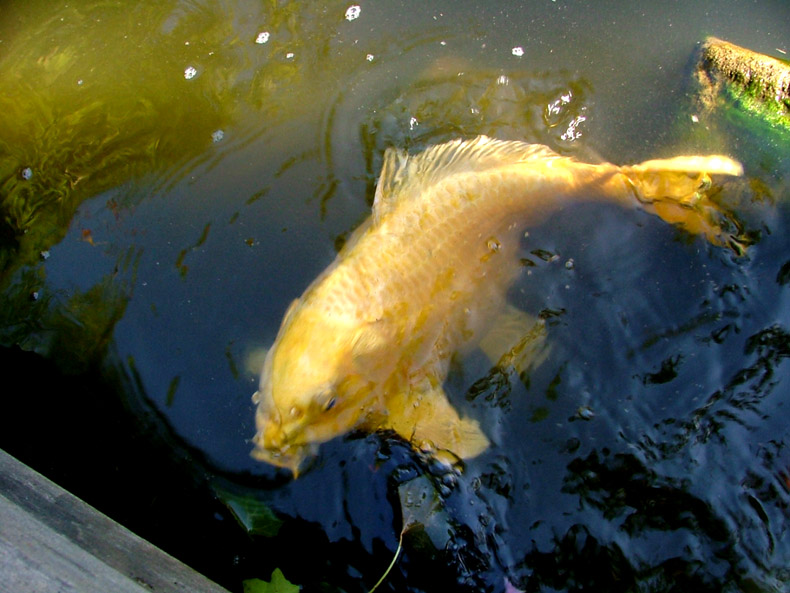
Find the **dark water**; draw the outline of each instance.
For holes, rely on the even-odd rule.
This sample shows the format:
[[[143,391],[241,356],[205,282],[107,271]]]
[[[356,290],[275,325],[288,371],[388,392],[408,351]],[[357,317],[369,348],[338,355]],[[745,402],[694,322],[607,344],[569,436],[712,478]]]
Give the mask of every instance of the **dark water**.
[[[0,16],[0,163],[3,369],[28,388],[6,392],[1,446],[66,482],[77,492],[235,591],[246,578],[268,578],[276,566],[306,590],[368,591],[387,568],[404,527],[403,550],[383,590],[660,591],[790,591],[790,430],[788,426],[790,331],[789,146],[788,136],[736,117],[726,108],[695,121],[691,67],[697,43],[712,34],[775,56],[787,50],[790,9],[782,2],[512,2],[398,2],[342,3],[236,2],[4,2]],[[547,144],[559,152],[620,163],[687,153],[724,152],[744,162],[746,176],[717,188],[753,242],[744,256],[685,235],[645,213],[598,206],[569,207],[529,233],[523,244],[524,272],[508,294],[511,304],[548,319],[549,357],[526,377],[492,368],[477,352],[457,364],[446,385],[456,406],[478,419],[495,445],[457,475],[445,473],[388,435],[353,435],[323,445],[314,466],[296,481],[249,457],[258,366],[288,304],[331,260],[345,237],[368,214],[383,151],[390,144],[416,151],[432,143],[481,133]]]

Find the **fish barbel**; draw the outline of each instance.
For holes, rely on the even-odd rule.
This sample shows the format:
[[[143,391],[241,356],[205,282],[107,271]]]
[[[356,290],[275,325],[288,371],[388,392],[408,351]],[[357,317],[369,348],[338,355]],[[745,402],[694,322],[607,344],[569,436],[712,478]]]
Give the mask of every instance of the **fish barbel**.
[[[252,398],[257,404],[253,457],[291,470],[296,477],[303,459],[315,453],[319,444],[353,430],[393,430],[418,450],[464,458],[474,457],[490,444],[475,420],[461,417],[448,400],[443,387],[452,354],[479,344],[504,300],[505,291],[519,271],[517,251],[525,227],[538,223],[570,202],[601,201],[643,208],[693,233],[702,234],[718,245],[733,241],[717,223],[726,215],[706,196],[711,174],[741,175],[742,165],[725,156],[688,156],[648,161],[637,165],[589,164],[556,154],[545,146],[480,137],[435,146],[414,157],[393,148],[386,151],[371,216],[354,232],[331,265],[290,306],[264,363],[259,389]]]

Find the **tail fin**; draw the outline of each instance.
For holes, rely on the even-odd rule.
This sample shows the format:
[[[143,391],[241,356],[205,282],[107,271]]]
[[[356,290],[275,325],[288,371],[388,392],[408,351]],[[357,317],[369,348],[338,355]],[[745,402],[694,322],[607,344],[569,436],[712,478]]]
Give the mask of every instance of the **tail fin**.
[[[654,213],[669,223],[677,225],[694,234],[704,234],[710,242],[720,245],[727,245],[741,255],[744,248],[741,225],[732,214],[710,199],[712,184],[710,175],[740,176],[744,173],[740,163],[722,155],[706,156],[681,156],[668,159],[649,160],[636,165],[621,167],[620,171],[627,177],[644,208]]]
[[[649,160],[631,167],[635,171],[672,172],[719,174],[737,176],[743,175],[743,168],[740,163],[728,157],[720,155],[712,155],[708,156],[682,156],[666,159],[659,159]]]

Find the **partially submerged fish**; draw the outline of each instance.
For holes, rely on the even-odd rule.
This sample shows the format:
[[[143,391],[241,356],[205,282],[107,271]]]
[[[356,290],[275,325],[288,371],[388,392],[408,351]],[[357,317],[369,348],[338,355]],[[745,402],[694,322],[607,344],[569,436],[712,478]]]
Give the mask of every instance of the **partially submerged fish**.
[[[710,184],[709,174],[741,175],[741,164],[723,156],[685,156],[621,167],[611,164],[588,164],[558,155],[545,146],[480,137],[469,141],[454,141],[430,148],[414,157],[392,148],[386,152],[371,217],[353,234],[335,260],[290,307],[264,363],[259,389],[253,397],[257,407],[253,457],[298,472],[301,462],[316,451],[319,444],[352,430],[393,430],[419,450],[465,458],[476,456],[489,445],[476,420],[460,417],[442,389],[452,354],[479,344],[504,301],[505,291],[520,269],[517,254],[524,227],[541,221],[570,202],[600,201],[640,207],[720,245],[730,239],[716,221],[724,216],[705,194]]]

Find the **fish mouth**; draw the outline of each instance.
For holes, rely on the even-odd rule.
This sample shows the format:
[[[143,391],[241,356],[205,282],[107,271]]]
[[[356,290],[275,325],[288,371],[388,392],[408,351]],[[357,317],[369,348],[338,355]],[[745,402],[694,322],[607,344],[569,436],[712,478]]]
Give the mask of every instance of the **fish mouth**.
[[[268,463],[277,467],[287,469],[291,471],[294,478],[298,478],[302,464],[306,459],[314,456],[317,448],[311,444],[304,444],[298,445],[294,444],[277,447],[267,447],[260,441],[264,440],[257,437],[254,440],[255,446],[251,453],[251,455],[254,459]]]

